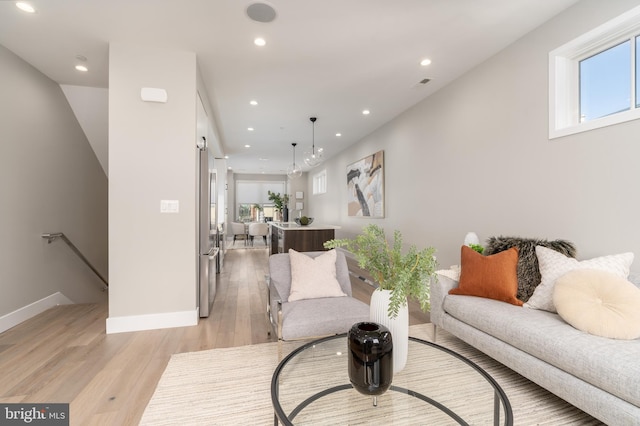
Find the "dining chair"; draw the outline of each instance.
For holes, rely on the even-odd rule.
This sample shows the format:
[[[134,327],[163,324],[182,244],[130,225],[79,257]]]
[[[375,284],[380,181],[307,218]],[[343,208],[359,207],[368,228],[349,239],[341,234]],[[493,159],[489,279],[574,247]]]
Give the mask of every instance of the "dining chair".
[[[254,245],[254,237],[263,236],[265,246],[267,245],[268,225],[265,223],[251,223],[248,228],[248,233],[250,240],[251,247]]]

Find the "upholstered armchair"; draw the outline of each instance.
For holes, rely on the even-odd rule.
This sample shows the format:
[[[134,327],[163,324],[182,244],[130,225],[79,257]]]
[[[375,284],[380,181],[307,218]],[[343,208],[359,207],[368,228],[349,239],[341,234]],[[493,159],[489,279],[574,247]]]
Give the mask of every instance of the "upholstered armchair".
[[[348,268],[344,253],[331,250],[332,254],[325,251],[315,252],[293,253],[293,258],[287,253],[271,255],[269,259],[268,294],[268,313],[269,319],[280,340],[289,340],[345,333],[357,322],[369,321],[369,305],[352,297],[352,291]],[[323,258],[316,264],[316,259],[323,256],[333,256],[335,269],[328,267],[328,258]],[[325,278],[327,272],[330,276],[334,270],[333,277]],[[319,271],[326,268],[330,271]],[[292,287],[292,277],[295,281]]]

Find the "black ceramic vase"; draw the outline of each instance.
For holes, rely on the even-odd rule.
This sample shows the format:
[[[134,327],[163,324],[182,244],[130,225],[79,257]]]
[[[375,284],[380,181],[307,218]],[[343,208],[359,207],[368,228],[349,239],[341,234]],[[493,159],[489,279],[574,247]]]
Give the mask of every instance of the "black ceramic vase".
[[[382,325],[372,322],[361,322],[353,325],[348,334],[348,369],[350,381],[354,388],[362,394],[376,396],[385,392],[391,385],[393,374],[393,343],[390,331]]]
[[[289,220],[289,210],[287,206],[284,206],[282,210],[283,216],[283,222],[288,222]]]

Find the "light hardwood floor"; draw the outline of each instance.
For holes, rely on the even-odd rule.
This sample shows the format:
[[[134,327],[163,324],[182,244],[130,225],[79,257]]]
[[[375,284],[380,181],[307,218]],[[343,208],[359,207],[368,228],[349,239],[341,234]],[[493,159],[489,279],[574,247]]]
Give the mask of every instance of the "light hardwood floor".
[[[172,354],[216,348],[262,343],[276,340],[268,335],[269,327],[266,318],[266,294],[263,277],[267,272],[267,250],[241,249],[227,251],[223,272],[218,275],[218,289],[211,316],[201,320],[198,326],[105,335],[105,322],[108,315],[107,304],[81,304],[55,307],[5,332],[0,335],[0,402],[70,403],[70,425],[137,425]],[[352,281],[354,296],[368,303],[373,288],[355,277]],[[428,322],[428,314],[421,313],[415,304],[410,304],[410,320],[412,324]]]

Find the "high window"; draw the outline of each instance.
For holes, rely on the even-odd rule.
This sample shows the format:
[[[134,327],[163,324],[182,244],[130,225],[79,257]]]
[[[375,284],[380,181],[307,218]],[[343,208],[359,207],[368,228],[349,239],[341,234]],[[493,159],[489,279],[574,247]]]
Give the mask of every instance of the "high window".
[[[590,130],[640,118],[640,69],[639,65],[640,57],[640,7],[637,7],[549,53],[549,137],[554,138]]]
[[[634,71],[631,67],[631,41],[629,40],[609,48],[579,62],[580,86],[579,90],[580,100],[580,122],[585,122],[629,110],[632,106],[631,98],[632,90],[632,72]]]
[[[313,194],[322,194],[327,192],[327,182],[326,169],[324,169],[313,176]]]

